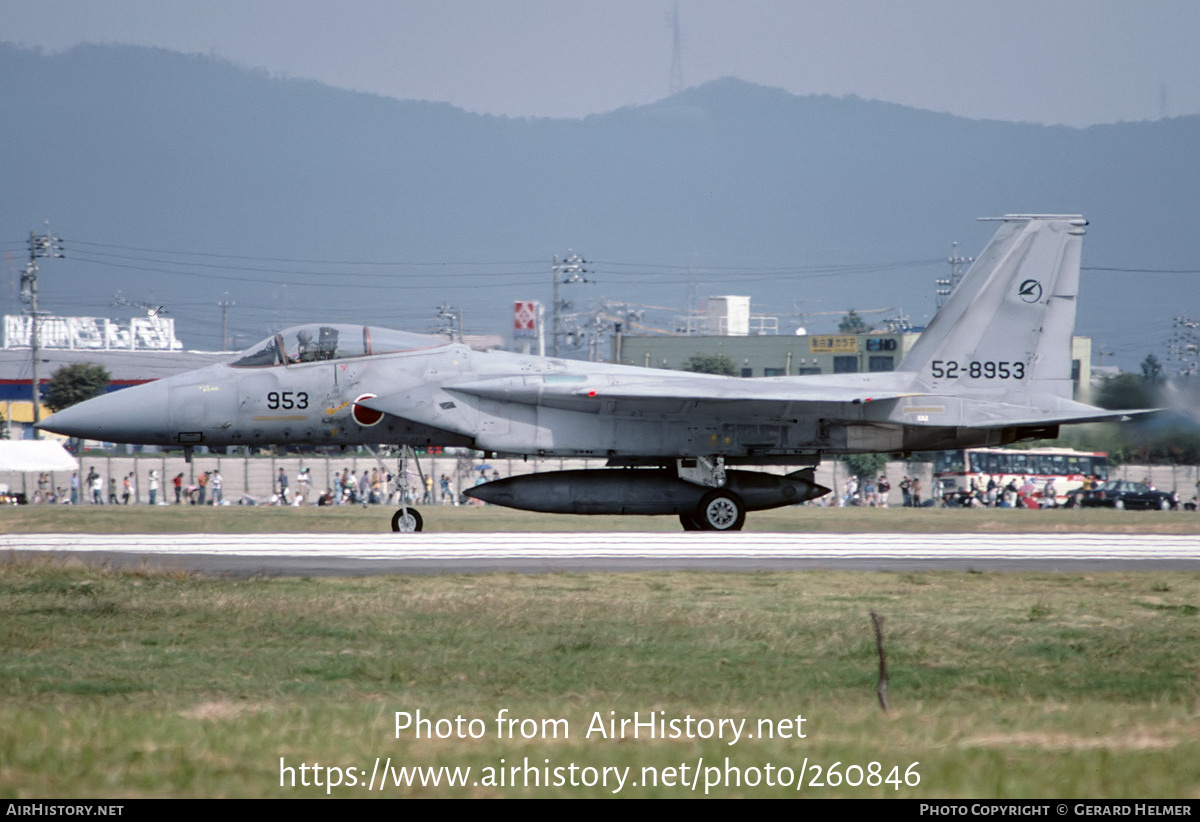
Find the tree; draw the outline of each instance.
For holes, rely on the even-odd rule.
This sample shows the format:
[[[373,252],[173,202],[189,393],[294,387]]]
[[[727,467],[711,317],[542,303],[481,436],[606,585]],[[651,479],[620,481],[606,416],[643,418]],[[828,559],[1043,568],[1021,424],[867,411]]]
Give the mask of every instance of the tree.
[[[852,308],[843,318],[839,324],[839,332],[843,334],[862,334],[867,333],[873,330],[873,326],[868,325]]]
[[[1120,373],[1104,380],[1096,397],[1096,402],[1100,407],[1110,409],[1131,409],[1157,407],[1159,392],[1157,386],[1146,381],[1143,377],[1129,373]]]
[[[1099,423],[1065,428],[1057,440],[1041,444],[1090,451],[1107,452],[1110,466],[1147,462],[1192,465],[1200,463],[1200,423],[1191,409],[1200,408],[1200,385],[1194,385],[1187,381],[1177,381],[1171,385],[1150,382],[1147,377],[1153,378],[1153,361],[1143,374],[1122,373],[1107,380],[1101,388],[1096,402],[1104,408],[1120,409],[1163,408],[1160,412],[1135,417],[1132,421],[1116,423]]]
[[[702,354],[698,353],[691,356],[683,365],[683,370],[697,373],[716,374],[730,376],[736,376],[736,372],[732,361],[723,354]]]
[[[866,454],[852,454],[844,456],[842,460],[850,472],[861,479],[876,478],[882,474],[886,468],[887,458],[886,454],[872,453]]]
[[[1162,383],[1164,381],[1163,368],[1160,362],[1152,352],[1141,362],[1142,380],[1148,384],[1155,385]]]
[[[111,380],[109,372],[104,367],[91,363],[80,362],[62,366],[54,372],[42,392],[44,403],[53,413],[104,393]]]
[[[1152,352],[1140,364],[1141,376],[1132,373],[1122,372],[1105,380],[1100,389],[1097,399],[1097,404],[1104,408],[1115,409],[1127,409],[1156,407],[1162,404],[1163,385],[1165,381],[1162,364]]]

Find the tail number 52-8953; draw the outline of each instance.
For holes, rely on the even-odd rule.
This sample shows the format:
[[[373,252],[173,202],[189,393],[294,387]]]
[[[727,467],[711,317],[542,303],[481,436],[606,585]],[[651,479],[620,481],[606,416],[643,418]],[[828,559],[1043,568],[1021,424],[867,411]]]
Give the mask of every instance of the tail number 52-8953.
[[[960,363],[956,361],[934,360],[931,363],[931,376],[936,379],[953,379],[964,377],[975,379],[1025,379],[1025,362],[991,361],[971,361],[967,363]]]

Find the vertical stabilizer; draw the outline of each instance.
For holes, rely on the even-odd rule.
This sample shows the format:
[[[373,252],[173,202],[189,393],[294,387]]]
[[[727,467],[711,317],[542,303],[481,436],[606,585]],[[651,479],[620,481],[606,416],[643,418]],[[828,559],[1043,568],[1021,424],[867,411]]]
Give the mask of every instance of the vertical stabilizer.
[[[918,388],[934,393],[959,392],[990,396],[1008,403],[1027,404],[1040,397],[1071,398],[1071,339],[1074,333],[1082,238],[1087,221],[1078,215],[1005,215],[996,233],[897,369],[915,373]]]

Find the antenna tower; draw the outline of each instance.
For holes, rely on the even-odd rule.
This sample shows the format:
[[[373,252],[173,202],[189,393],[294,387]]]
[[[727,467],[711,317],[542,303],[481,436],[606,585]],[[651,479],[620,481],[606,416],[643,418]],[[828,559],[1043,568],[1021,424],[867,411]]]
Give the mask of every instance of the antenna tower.
[[[673,47],[672,59],[669,82],[669,94],[673,95],[684,89],[681,49],[681,41],[679,19],[679,5],[677,1],[674,6],[671,23]]]

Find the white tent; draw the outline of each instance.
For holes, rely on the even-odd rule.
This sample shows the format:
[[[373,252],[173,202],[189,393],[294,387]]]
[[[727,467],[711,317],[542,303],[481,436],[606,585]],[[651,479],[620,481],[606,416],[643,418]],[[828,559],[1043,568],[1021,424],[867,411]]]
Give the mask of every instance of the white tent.
[[[31,472],[76,471],[80,468],[77,459],[67,452],[60,442],[51,440],[20,440],[8,441],[0,440],[0,472]]]

